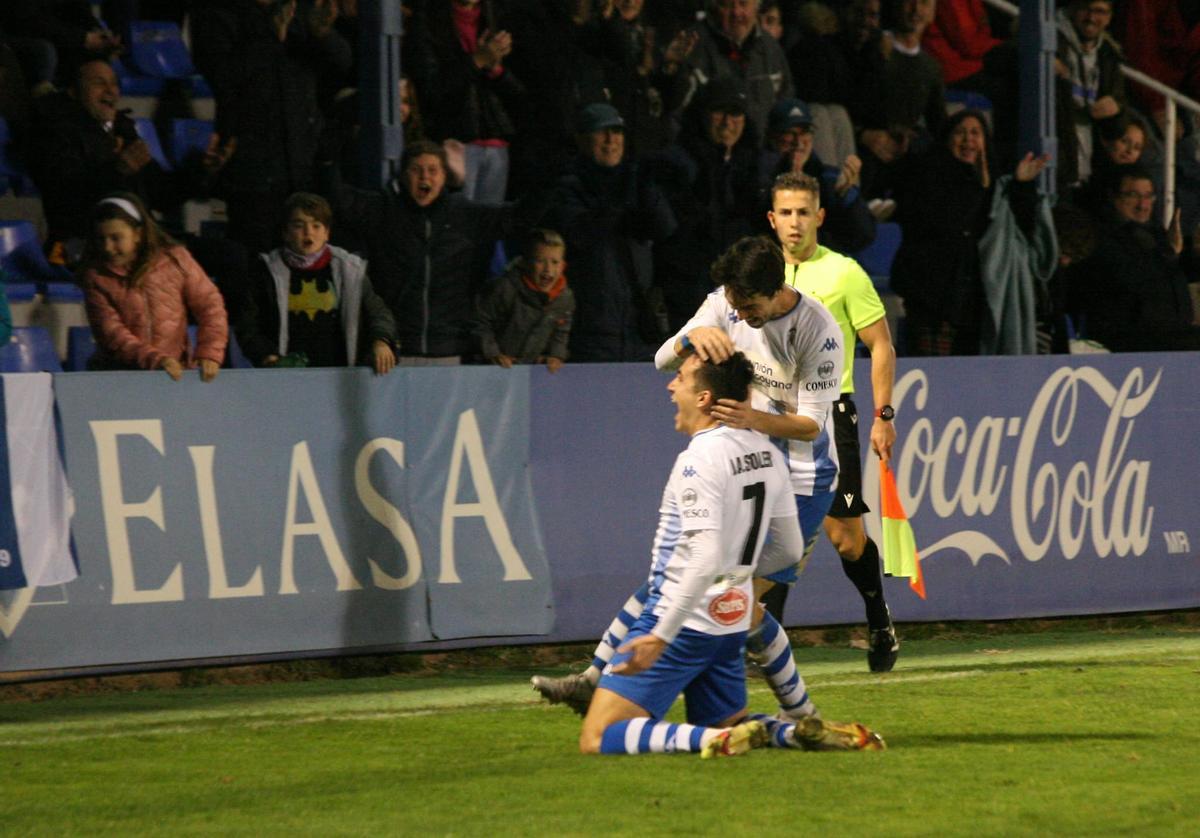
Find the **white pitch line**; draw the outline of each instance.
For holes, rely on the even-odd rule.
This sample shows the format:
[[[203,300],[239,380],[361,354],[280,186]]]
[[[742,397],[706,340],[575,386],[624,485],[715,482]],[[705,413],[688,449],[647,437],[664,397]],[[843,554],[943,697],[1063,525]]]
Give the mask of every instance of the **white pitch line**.
[[[50,745],[64,743],[109,739],[195,734],[229,730],[230,724],[215,725],[205,724],[152,727],[130,727],[126,729],[51,736],[0,739],[0,746]],[[427,708],[414,710],[379,711],[348,716],[325,714],[273,720],[263,719],[240,723],[237,727],[247,729],[266,729],[282,727],[329,723],[365,721],[383,721],[404,718],[445,714],[449,708]],[[498,712],[502,710],[521,710],[538,709],[541,704],[529,703],[499,707],[479,708],[474,712]],[[456,706],[454,710],[464,709]]]

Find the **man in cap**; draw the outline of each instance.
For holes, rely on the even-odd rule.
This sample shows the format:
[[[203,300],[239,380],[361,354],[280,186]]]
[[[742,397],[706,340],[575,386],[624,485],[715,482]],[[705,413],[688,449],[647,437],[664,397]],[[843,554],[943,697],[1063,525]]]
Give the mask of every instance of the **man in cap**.
[[[723,77],[710,82],[700,108],[680,137],[678,145],[669,151],[678,168],[675,178],[669,178],[668,196],[680,224],[675,234],[656,251],[657,274],[662,285],[671,329],[677,329],[691,317],[713,287],[709,275],[709,265],[735,241],[753,232],[760,211],[758,192],[758,152],[748,127],[746,85],[737,77]]]
[[[561,232],[571,255],[571,277],[576,296],[576,314],[571,336],[570,350],[573,360],[585,362],[641,361],[653,358],[654,342],[665,329],[649,299],[653,285],[651,242],[664,240],[676,227],[675,217],[660,190],[641,170],[637,162],[625,159],[624,121],[619,112],[608,103],[595,103],[584,106],[576,116],[576,135],[579,152],[570,171],[557,181],[546,225]]]
[[[875,238],[875,220],[861,194],[859,180],[862,162],[856,155],[849,155],[839,167],[826,165],[814,150],[814,117],[808,104],[798,99],[783,99],[773,107],[768,118],[767,146],[761,154],[760,171],[764,177],[763,192],[769,192],[775,177],[786,172],[809,175],[820,183],[820,204],[826,212],[825,223],[820,227],[819,242],[826,247],[841,252],[855,252],[868,246]]]

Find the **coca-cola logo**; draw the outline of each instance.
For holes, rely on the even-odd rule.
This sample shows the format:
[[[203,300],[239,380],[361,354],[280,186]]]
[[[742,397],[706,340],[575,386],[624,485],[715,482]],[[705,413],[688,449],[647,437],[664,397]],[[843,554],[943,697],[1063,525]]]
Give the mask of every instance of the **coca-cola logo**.
[[[731,588],[710,601],[708,608],[709,615],[716,622],[724,626],[735,625],[745,617],[748,611],[749,603],[749,597],[739,588]]]
[[[1146,501],[1152,463],[1133,456],[1137,419],[1152,401],[1163,374],[1160,368],[1148,383],[1141,367],[1134,368],[1115,386],[1098,369],[1061,367],[1048,375],[1023,416],[952,417],[938,425],[922,411],[937,397],[924,370],[910,370],[895,384],[893,401],[910,426],[892,454],[900,499],[920,538],[921,518],[980,518],[982,528],[1008,525],[1019,556],[1037,562],[1051,552],[1072,560],[1086,548],[1100,557],[1144,554],[1149,546],[1154,510]],[[990,554],[1012,563],[1007,552],[990,533],[965,528],[919,548],[922,559],[947,548],[965,551],[974,565]],[[866,478],[867,497],[878,497],[878,464],[872,457]]]

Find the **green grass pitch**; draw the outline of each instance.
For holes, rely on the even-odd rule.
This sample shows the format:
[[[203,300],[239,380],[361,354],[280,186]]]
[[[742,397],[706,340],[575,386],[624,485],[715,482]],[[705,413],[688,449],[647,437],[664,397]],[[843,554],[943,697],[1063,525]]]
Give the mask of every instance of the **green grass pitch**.
[[[841,648],[800,648],[797,654],[813,695],[827,718],[862,720],[885,734],[890,749],[881,753],[805,753],[764,749],[736,759],[704,761],[695,756],[584,757],[575,752],[579,721],[567,710],[540,705],[528,685],[529,669],[487,667],[468,672],[164,690],[17,701],[0,689],[0,835],[286,835],[689,835],[1195,835],[1200,829],[1200,634],[1194,626],[1144,626],[1136,629],[995,634],[906,641],[897,671],[883,677],[867,673],[862,652]],[[769,713],[773,705],[765,686],[754,680],[750,707]]]

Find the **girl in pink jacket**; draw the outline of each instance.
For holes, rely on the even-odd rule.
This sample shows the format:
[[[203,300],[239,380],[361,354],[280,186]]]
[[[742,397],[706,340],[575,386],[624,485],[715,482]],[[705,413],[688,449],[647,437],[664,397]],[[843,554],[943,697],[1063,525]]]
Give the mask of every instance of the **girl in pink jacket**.
[[[224,357],[228,336],[228,323],[221,293],[188,252],[159,229],[137,196],[127,193],[117,193],[101,200],[92,211],[92,234],[84,254],[82,273],[88,317],[98,349],[88,367],[95,369],[163,369],[175,380],[181,379],[184,369],[199,366],[202,381],[212,381]],[[190,352],[187,331],[189,313],[199,325],[194,355]]]

